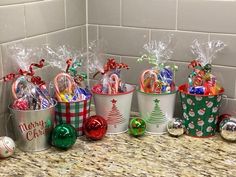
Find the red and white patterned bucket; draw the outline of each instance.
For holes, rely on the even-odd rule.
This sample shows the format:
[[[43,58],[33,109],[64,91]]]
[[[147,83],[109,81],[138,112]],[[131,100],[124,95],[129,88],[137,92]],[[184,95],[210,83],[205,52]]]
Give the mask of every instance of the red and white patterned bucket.
[[[86,119],[90,116],[90,112],[91,98],[90,99],[78,102],[58,102],[56,107],[55,109],[55,113],[56,119],[55,117],[56,124],[66,123],[71,125],[74,126],[77,132],[77,136],[79,136],[83,135],[83,125]]]

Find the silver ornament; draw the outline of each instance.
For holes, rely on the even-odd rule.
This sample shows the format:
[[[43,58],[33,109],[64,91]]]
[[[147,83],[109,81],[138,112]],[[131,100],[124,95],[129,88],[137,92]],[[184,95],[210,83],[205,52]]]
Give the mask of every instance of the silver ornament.
[[[177,118],[170,120],[167,125],[167,129],[168,133],[172,136],[178,137],[184,134],[184,130],[185,130],[182,120],[178,118]]]
[[[220,134],[223,139],[230,141],[236,141],[236,120],[226,119],[224,120],[220,123]]]

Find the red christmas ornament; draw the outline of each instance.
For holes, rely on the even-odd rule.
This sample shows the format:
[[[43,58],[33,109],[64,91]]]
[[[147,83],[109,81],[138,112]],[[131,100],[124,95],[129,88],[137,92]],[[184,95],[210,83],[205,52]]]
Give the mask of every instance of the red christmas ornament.
[[[87,138],[89,138],[93,140],[98,140],[102,139],[105,135],[107,130],[107,124],[106,120],[102,117],[97,115],[93,116],[92,116],[87,119],[84,124],[84,132]]]

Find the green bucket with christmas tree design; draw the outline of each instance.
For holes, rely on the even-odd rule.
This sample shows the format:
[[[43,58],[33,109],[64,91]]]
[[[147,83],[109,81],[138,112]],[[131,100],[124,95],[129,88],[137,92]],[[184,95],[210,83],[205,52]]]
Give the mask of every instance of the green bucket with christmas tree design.
[[[216,95],[201,95],[191,94],[187,93],[186,85],[184,84],[179,87],[180,96],[183,113],[184,123],[186,130],[186,134],[190,136],[196,137],[200,137],[204,138],[214,136],[216,132],[217,125],[219,114],[219,110],[221,103],[223,92],[223,90],[220,94]]]
[[[158,94],[146,93],[139,90],[137,90],[138,102],[140,115],[142,119],[146,120],[146,130],[148,133],[155,134],[162,134],[167,132],[167,125],[170,119],[172,119],[174,114],[175,102],[176,96],[176,92],[162,94]]]

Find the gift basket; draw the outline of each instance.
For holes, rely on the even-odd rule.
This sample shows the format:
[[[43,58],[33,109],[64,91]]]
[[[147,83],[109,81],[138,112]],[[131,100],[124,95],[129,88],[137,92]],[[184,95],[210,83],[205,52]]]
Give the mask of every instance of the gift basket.
[[[14,132],[16,137],[16,141],[19,148],[24,151],[38,151],[46,149],[50,147],[49,140],[51,132],[53,128],[54,116],[54,109],[57,102],[51,98],[45,83],[39,76],[35,76],[35,69],[44,67],[44,59],[39,59],[43,52],[38,48],[26,48],[20,44],[16,45],[13,45],[8,47],[8,53],[10,58],[15,61],[19,68],[16,72],[13,72],[3,77],[3,81],[9,81],[13,80],[11,92],[12,90],[13,99],[14,99],[13,103],[9,105],[12,121],[14,125]],[[40,61],[37,63],[33,63],[31,62],[38,60]]]
[[[216,57],[216,53],[222,50],[225,46],[224,42],[218,41],[210,41],[206,43],[199,43],[196,39],[191,46],[193,54],[195,54],[197,58],[191,62],[188,66],[192,71],[189,75],[188,82],[180,86],[179,85],[179,89],[181,101],[183,112],[184,123],[186,128],[186,134],[195,137],[207,137],[215,135],[218,120],[220,104],[222,99],[222,95],[225,91],[218,81],[215,75],[212,74],[212,60]]]
[[[161,134],[166,132],[166,126],[169,120],[173,118],[175,103],[176,94],[175,77],[175,73],[178,68],[176,65],[168,65],[167,62],[171,57],[173,52],[172,47],[172,36],[170,36],[167,42],[161,41],[152,41],[144,45],[144,48],[147,52],[147,54],[141,55],[143,56],[137,60],[140,62],[147,60],[149,64],[153,65],[152,67],[143,71],[141,75],[139,80],[140,86],[137,91],[139,110],[142,119],[146,120],[147,128],[147,132],[154,134]]]
[[[110,134],[115,134],[125,132],[128,130],[128,121],[129,123],[131,105],[133,92],[134,92],[135,88],[134,86],[126,83],[121,80],[121,69],[129,69],[128,65],[121,63],[117,62],[114,58],[108,58],[106,64],[102,67],[97,68],[99,71],[94,75],[96,76],[99,72],[102,76],[102,78],[97,85],[92,86],[92,94],[93,92],[96,114],[101,116],[106,119],[108,124],[108,128],[107,133]],[[96,59],[95,62],[96,64]]]
[[[63,71],[55,76],[53,84],[54,86],[54,93],[55,97],[58,102],[55,111],[56,120],[56,124],[60,124],[64,123],[71,124],[75,128],[77,132],[77,136],[83,135],[83,125],[85,121],[90,115],[90,108],[91,100],[92,96],[86,85],[85,81],[87,78],[86,67],[83,61],[86,55],[79,51],[67,46],[62,45],[54,49],[48,46],[45,48],[48,54],[48,61],[51,66],[56,67]]]

